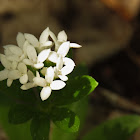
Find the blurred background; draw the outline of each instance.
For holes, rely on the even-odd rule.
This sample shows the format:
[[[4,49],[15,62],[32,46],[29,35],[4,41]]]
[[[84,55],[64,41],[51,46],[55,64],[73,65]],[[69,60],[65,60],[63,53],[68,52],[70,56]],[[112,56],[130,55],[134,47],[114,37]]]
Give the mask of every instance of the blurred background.
[[[75,50],[75,58],[76,64],[85,63],[89,70],[89,74],[95,78],[99,83],[98,87],[90,97],[90,105],[89,112],[85,128],[83,131],[84,133],[92,127],[94,127],[105,120],[110,119],[127,114],[140,114],[140,0],[69,0],[71,1],[63,0],[60,1],[56,0],[0,0],[0,49],[2,53],[2,46],[9,44],[16,44],[16,36],[18,32],[29,33],[33,34],[37,37],[39,37],[42,31],[48,26],[57,35],[60,30],[65,30],[68,36],[68,41],[80,43],[83,47],[79,49]],[[0,134],[0,140],[7,140],[6,134],[1,129]],[[139,140],[140,136],[140,129],[134,135],[131,140]]]

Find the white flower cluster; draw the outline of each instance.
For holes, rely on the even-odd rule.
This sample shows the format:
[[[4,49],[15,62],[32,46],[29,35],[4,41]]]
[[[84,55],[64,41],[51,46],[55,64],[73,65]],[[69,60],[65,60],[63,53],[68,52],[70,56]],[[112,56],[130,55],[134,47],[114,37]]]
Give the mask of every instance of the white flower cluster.
[[[23,90],[27,90],[31,88],[39,86],[43,88],[41,91],[40,96],[42,100],[46,100],[51,94],[52,89],[53,90],[59,90],[65,87],[66,83],[64,82],[68,80],[68,79],[67,75],[71,73],[73,71],[75,64],[73,60],[65,56],[68,54],[70,48],[79,48],[82,46],[75,43],[71,43],[67,40],[67,36],[65,32],[63,31],[59,32],[57,38],[55,35],[48,27],[41,33],[39,40],[33,35],[32,34],[24,33],[24,34],[19,32],[16,39],[17,41],[17,46],[15,45],[9,45],[3,46],[4,50],[4,54],[0,54],[0,60],[5,69],[1,71],[0,72],[0,81],[7,79],[7,86],[10,87],[13,81],[14,80],[19,79],[20,83],[22,84],[21,89]],[[36,70],[36,74],[35,76],[31,70],[29,70],[29,66],[35,69]],[[54,64],[50,66],[47,66],[47,62],[48,63]]]

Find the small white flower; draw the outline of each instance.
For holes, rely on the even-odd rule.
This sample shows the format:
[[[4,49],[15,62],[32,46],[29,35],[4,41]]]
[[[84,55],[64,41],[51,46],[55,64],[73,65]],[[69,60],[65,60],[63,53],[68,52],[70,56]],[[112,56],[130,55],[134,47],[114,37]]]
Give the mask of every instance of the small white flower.
[[[32,34],[24,33],[24,34],[20,32],[18,33],[16,38],[18,46],[14,45],[8,45],[4,46],[4,54],[6,55],[0,54],[0,60],[3,66],[4,66],[4,70],[0,71],[0,81],[8,79],[7,80],[7,86],[10,87],[13,81],[14,80],[19,79],[20,83],[23,84],[21,87],[22,90],[27,90],[31,88],[39,86],[43,88],[42,89],[40,93],[40,96],[43,101],[47,99],[51,94],[52,90],[59,90],[65,87],[66,83],[63,81],[67,81],[68,79],[67,75],[71,73],[76,65],[72,59],[66,57],[71,47],[72,48],[79,48],[82,46],[81,45],[67,41],[67,36],[65,32],[66,31],[60,31],[56,37],[54,33],[47,27],[41,34],[39,40],[33,35]],[[36,76],[34,76],[33,72],[28,69],[27,65],[28,65],[33,68],[37,69],[36,72]],[[52,64],[52,62],[54,67],[51,66],[49,67],[46,66]],[[39,73],[39,71],[41,73],[41,77]],[[50,61],[50,63],[45,62]]]
[[[41,34],[39,40],[33,35],[28,33],[26,33],[24,34],[25,38],[30,44],[36,48],[38,52],[42,51],[43,49],[47,49],[51,47],[53,44],[53,42],[49,40],[49,35],[54,41],[55,39],[54,35],[55,36],[52,32],[51,32],[49,28],[47,27]]]
[[[67,57],[63,58],[60,56],[57,63],[55,69],[54,67],[55,73],[55,78],[59,78],[58,77],[63,81],[67,81],[68,79],[68,77],[66,75],[70,74],[73,70],[75,65],[74,61],[72,59],[68,58]],[[64,64],[64,68],[63,66]]]
[[[28,78],[29,82],[25,84],[24,83],[21,87],[22,90],[28,90],[29,89],[37,86],[33,81],[34,76],[35,77],[33,73],[29,70],[27,73],[28,74]]]
[[[35,77],[33,80],[36,85],[43,87],[43,89],[42,89],[40,94],[41,98],[43,101],[47,99],[51,94],[52,90],[59,90],[65,87],[66,84],[62,81],[60,80],[54,80],[54,69],[52,67],[48,67],[46,72],[45,79],[41,77]]]

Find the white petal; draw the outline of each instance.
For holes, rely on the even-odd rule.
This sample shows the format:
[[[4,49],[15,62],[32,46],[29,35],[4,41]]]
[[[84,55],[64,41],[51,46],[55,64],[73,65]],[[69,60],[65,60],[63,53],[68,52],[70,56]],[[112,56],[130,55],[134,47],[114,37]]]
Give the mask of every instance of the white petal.
[[[21,56],[23,52],[22,53],[22,49],[17,46],[16,46],[12,45],[14,46],[9,47],[9,49],[14,55]]]
[[[27,72],[27,66],[23,63],[22,62],[18,64],[18,69],[21,73],[26,74]]]
[[[64,75],[58,75],[59,78],[63,81],[67,81],[68,79],[68,77]]]
[[[45,65],[42,63],[36,63],[38,64],[34,64],[34,66],[36,69],[40,69]]]
[[[48,47],[48,48],[53,45],[53,42],[51,41],[47,41],[43,44],[41,44],[41,47],[46,47],[44,48]]]
[[[9,79],[11,79],[15,80],[20,78],[21,77],[21,73],[17,70],[11,70],[13,71],[9,71],[8,76]]]
[[[70,48],[81,48],[82,46],[76,43],[70,43]]]
[[[55,35],[51,30],[49,34],[50,34],[50,36],[55,43],[57,40],[56,36]]]
[[[28,46],[27,47],[27,54],[28,58],[34,62],[36,62],[37,58],[37,53],[34,47],[30,45]]]
[[[35,78],[35,77],[32,71],[28,70],[27,75],[28,73],[28,78],[30,82],[33,82],[33,78]]]
[[[46,80],[44,78],[40,77],[37,77],[33,78],[34,83],[39,86],[41,87],[45,87],[46,85]]]
[[[66,56],[69,50],[70,45],[69,47],[70,43],[70,42],[66,42],[62,43],[62,44],[59,48],[57,52],[58,54],[64,57]]]
[[[23,48],[24,54],[27,54],[27,46],[29,46],[30,45],[28,41],[26,40],[24,43]]]
[[[19,62],[19,56],[15,55],[10,55],[6,57],[7,59],[7,60],[11,61],[15,61]]]
[[[71,73],[73,71],[75,64],[73,60],[69,58],[65,57],[64,59],[63,57],[64,64],[67,66],[64,66],[61,70],[62,75],[67,75]]]
[[[53,81],[54,77],[54,69],[52,67],[48,67],[50,68],[47,68],[45,76],[45,78],[47,82],[47,83],[51,83]]]
[[[35,47],[39,47],[39,43],[37,38],[33,35],[31,34],[25,33],[24,35],[25,37],[29,42],[30,43]]]
[[[63,58],[64,65],[71,66],[75,66],[75,64],[73,60],[67,57]]]
[[[73,71],[74,67],[75,66],[64,66],[61,70],[62,75],[67,75],[71,73]]]
[[[8,48],[4,49],[4,53],[6,56],[13,55],[13,53],[9,50],[11,49]]]
[[[51,51],[48,57],[48,60],[54,63],[57,63],[58,55],[56,52],[52,51]]]
[[[41,34],[39,40],[40,43],[43,44],[48,40],[49,34],[49,30],[50,32],[49,27],[47,27]]]
[[[46,87],[44,87],[41,91],[40,96],[42,100],[43,101],[47,99],[51,94],[51,90],[52,91],[50,87],[48,86]]]
[[[1,62],[3,66],[7,69],[10,69],[11,68],[11,64],[7,59],[5,56],[6,55],[2,55],[1,53],[0,57],[1,55]]]
[[[57,69],[60,70],[62,69],[63,65],[63,59],[61,55],[58,59],[56,66]]]
[[[67,40],[67,36],[64,30],[60,32],[59,31],[58,37],[57,35],[58,41],[62,42],[66,42]]]
[[[54,90],[59,90],[65,87],[66,83],[60,80],[57,80],[53,81],[50,85],[51,89]]]
[[[13,80],[8,78],[7,81],[7,86],[10,87],[12,85],[13,81]]]
[[[17,37],[16,36],[17,43],[20,48],[24,48],[23,47],[25,41],[25,38],[23,34],[24,33],[18,32]]]
[[[32,61],[28,59],[24,59],[23,62],[24,63],[27,65],[31,65],[32,66],[33,65]]]
[[[48,58],[50,51],[50,49],[46,49],[42,51],[41,51],[38,56],[37,61],[39,62],[43,62]]]
[[[23,61],[21,60],[25,59],[25,54],[22,54],[20,58],[19,57],[19,61]]]
[[[18,62],[14,61],[13,60],[11,67],[13,70],[17,68]]]
[[[1,71],[0,72],[0,81],[2,81],[8,78],[8,72],[10,72],[6,69],[5,69]]]
[[[30,82],[29,83],[22,85],[21,88],[23,90],[27,90],[36,86],[34,83]]]
[[[19,80],[21,84],[26,84],[28,81],[28,75],[27,74],[23,74],[25,75],[21,76]]]

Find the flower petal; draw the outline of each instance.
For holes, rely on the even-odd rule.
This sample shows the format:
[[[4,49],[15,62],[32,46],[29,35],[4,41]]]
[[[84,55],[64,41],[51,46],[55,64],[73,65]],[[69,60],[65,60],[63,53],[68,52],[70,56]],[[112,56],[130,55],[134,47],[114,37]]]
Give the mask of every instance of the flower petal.
[[[50,46],[54,45],[53,44],[53,42],[51,41],[47,41],[43,44],[41,44],[41,47],[50,48]]]
[[[50,85],[51,89],[54,90],[59,90],[65,87],[66,83],[60,80],[57,80],[53,81]]]
[[[46,49],[42,51],[41,51],[38,56],[37,61],[40,62],[44,62],[48,57],[51,50],[50,49]]]
[[[68,79],[68,77],[64,75],[58,75],[59,78],[63,81],[67,81]]]
[[[51,83],[53,81],[54,77],[54,69],[52,67],[48,67],[50,68],[47,68],[46,72],[45,77],[47,83]]]
[[[23,62],[24,63],[27,65],[31,65],[32,66],[33,65],[32,61],[28,59],[24,59]]]
[[[70,48],[81,48],[82,46],[76,43],[70,43]]]
[[[8,76],[9,79],[11,79],[15,80],[20,78],[21,77],[21,73],[17,70],[11,70],[13,71],[9,71]]]
[[[27,74],[23,74],[25,75],[21,76],[19,80],[21,84],[26,84],[28,81],[28,75]]]
[[[4,49],[4,54],[7,56],[13,55],[13,53],[9,50],[11,49],[8,48]]]
[[[57,39],[55,35],[51,30],[50,33],[49,31],[50,36],[55,43],[56,43]]]
[[[36,63],[38,64],[34,64],[34,67],[37,69],[41,69],[44,65],[44,63]]]
[[[27,55],[30,60],[32,60],[35,64],[37,57],[37,53],[34,47],[30,45],[28,46],[27,47]]]
[[[21,56],[23,52],[22,53],[22,49],[17,46],[13,45],[10,47],[9,48],[9,49],[14,55]]]
[[[47,99],[49,99],[47,98],[51,95],[51,91],[52,91],[50,87],[48,86],[46,87],[44,87],[41,91],[40,96],[42,100],[43,101]]]
[[[67,36],[64,30],[59,32],[57,37],[58,39],[58,41],[62,42],[66,42],[67,40]]]
[[[24,33],[18,32],[17,37],[16,36],[17,43],[20,48],[24,48],[23,47],[25,41],[25,38],[23,34]]]
[[[28,83],[27,83],[21,86],[20,88],[23,90],[27,90],[36,86],[34,83],[30,82]]]
[[[23,63],[22,62],[18,64],[18,69],[21,73],[26,74],[27,72],[27,66]]]
[[[52,62],[57,63],[58,55],[56,52],[52,51],[51,51],[48,57],[48,60]]]
[[[67,75],[71,73],[73,71],[75,64],[73,60],[69,58],[66,57],[64,58],[63,59],[65,65],[61,70],[62,75]]]
[[[39,86],[41,87],[45,87],[46,85],[46,80],[44,78],[40,77],[37,77],[33,78],[34,83]]]
[[[75,66],[75,64],[73,60],[67,57],[63,58],[64,65],[69,66]]]
[[[1,71],[0,72],[0,81],[2,81],[8,78],[8,72],[10,72],[6,69],[5,69]]]
[[[5,55],[1,54],[0,56],[1,58],[1,62],[3,66],[7,69],[10,69],[11,68],[11,64],[10,61],[8,61]]]
[[[25,33],[24,35],[26,39],[27,39],[30,44],[31,42],[31,46],[32,45],[35,47],[39,47],[39,43],[37,38],[33,35],[28,33]]]
[[[33,78],[35,78],[35,77],[32,71],[28,70],[27,75],[28,73],[28,78],[30,82],[33,82]]]
[[[50,30],[49,31],[49,27],[47,27],[41,34],[39,40],[39,41],[41,44],[41,45],[45,43],[48,39]]]
[[[19,62],[19,56],[15,55],[10,55],[6,57],[7,59],[7,60],[11,61],[15,61]]]
[[[60,70],[62,69],[63,65],[63,59],[61,55],[58,59],[56,66],[57,69]]]
[[[69,50],[70,46],[69,47],[70,43],[71,42],[66,42],[62,43],[62,44],[59,48],[57,52],[58,54],[64,57],[66,56]]]
[[[11,67],[13,70],[17,68],[18,62],[14,61],[13,60]]]
[[[13,81],[13,80],[8,78],[7,81],[7,86],[10,87],[12,85]]]

